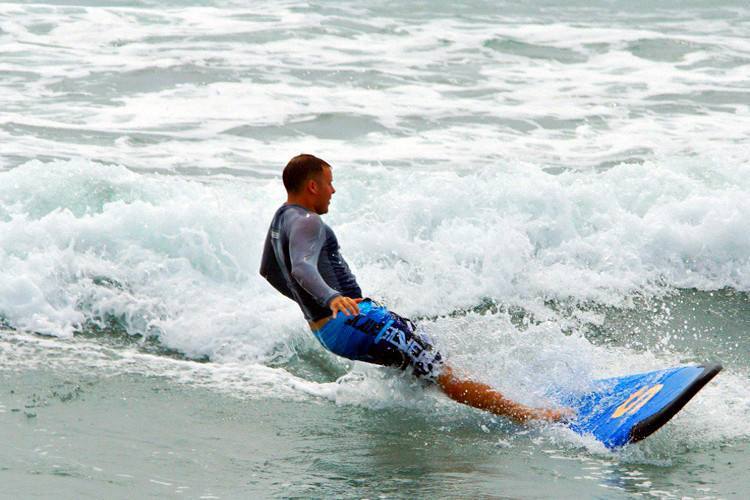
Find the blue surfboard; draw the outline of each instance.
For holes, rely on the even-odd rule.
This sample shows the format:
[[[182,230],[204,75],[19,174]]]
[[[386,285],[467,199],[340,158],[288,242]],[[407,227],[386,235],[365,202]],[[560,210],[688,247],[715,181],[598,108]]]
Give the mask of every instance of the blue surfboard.
[[[591,392],[566,394],[559,391],[554,397],[562,405],[570,407],[577,411],[576,418],[568,424],[571,429],[580,435],[592,435],[610,449],[618,448],[628,443],[639,441],[650,435],[666,423],[708,382],[722,369],[721,364],[684,366],[614,378],[595,380]]]

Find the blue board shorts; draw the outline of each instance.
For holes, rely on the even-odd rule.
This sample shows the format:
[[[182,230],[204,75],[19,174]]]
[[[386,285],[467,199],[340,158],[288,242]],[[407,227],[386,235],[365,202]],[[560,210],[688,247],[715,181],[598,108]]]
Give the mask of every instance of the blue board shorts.
[[[418,332],[414,324],[409,320],[389,311],[383,306],[369,299],[365,299],[359,305],[359,314],[355,316],[347,316],[341,313],[327,322],[322,328],[313,332],[324,347],[333,353],[353,360],[362,361],[387,366],[396,366],[403,370],[410,366],[415,376],[436,382],[443,364],[441,354],[433,348],[433,344],[425,332]]]

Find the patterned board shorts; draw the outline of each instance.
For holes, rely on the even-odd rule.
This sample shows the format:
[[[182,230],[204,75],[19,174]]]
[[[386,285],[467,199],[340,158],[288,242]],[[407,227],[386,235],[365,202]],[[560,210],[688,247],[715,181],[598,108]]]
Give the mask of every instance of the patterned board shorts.
[[[359,316],[347,316],[340,312],[335,319],[331,319],[321,329],[312,331],[324,347],[335,354],[354,360],[389,366],[397,366],[403,370],[410,366],[415,376],[435,382],[443,365],[441,353],[433,349],[433,344],[427,335],[417,329],[411,321],[387,310],[385,307],[369,299],[365,299],[359,305]]]

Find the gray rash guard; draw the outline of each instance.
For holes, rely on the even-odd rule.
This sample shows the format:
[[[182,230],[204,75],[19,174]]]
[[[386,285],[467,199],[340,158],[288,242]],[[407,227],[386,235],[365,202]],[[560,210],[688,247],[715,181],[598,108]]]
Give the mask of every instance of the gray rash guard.
[[[347,264],[341,256],[337,239],[333,231],[322,220],[320,216],[298,205],[284,204],[278,209],[273,218],[266,238],[261,262],[260,273],[276,290],[298,303],[307,321],[316,321],[332,314],[328,307],[330,300],[339,295],[355,298],[361,297],[361,290]]]

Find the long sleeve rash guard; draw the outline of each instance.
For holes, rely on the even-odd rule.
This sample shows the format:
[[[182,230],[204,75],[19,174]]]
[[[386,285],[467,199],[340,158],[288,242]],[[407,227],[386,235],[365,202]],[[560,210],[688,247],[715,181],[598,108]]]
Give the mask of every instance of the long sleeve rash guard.
[[[341,256],[337,239],[330,227],[326,225],[318,215],[300,206],[284,204],[277,211],[272,220],[266,239],[259,273],[277,290],[297,303],[308,321],[316,321],[330,315],[329,303],[335,296],[342,295],[354,298],[361,298],[361,290],[347,264]]]

